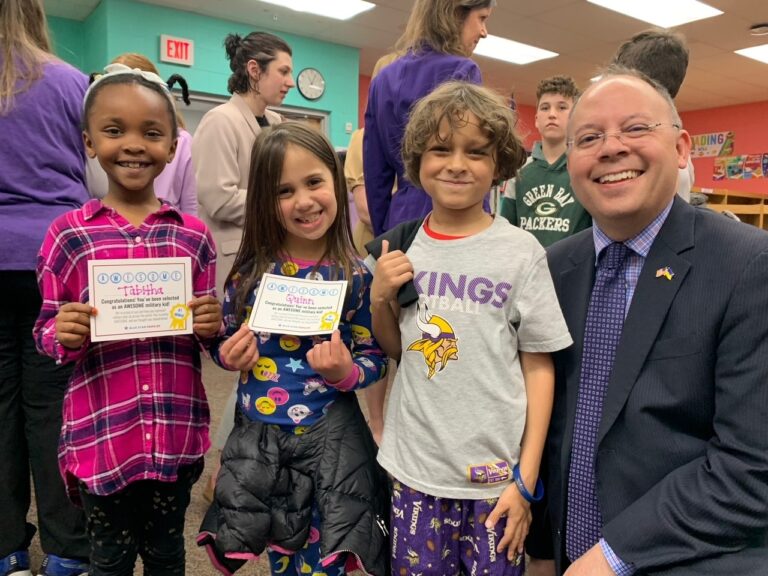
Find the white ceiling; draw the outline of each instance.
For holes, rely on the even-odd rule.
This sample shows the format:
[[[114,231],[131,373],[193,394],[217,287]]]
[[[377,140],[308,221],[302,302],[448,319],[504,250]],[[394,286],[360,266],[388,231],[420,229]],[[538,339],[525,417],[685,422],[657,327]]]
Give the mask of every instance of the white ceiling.
[[[519,103],[535,105],[535,89],[539,79],[555,74],[570,74],[581,87],[608,61],[619,44],[635,33],[650,27],[648,24],[593,5],[584,0],[499,0],[487,26],[490,33],[558,52],[558,57],[523,66],[510,64],[482,57],[475,57],[483,72],[485,83],[507,94],[513,92]],[[768,43],[768,36],[752,37],[748,29],[752,24],[768,22],[768,0],[704,0],[709,4],[723,11],[723,15],[677,27],[688,39],[691,54],[687,77],[677,99],[680,110],[691,110],[768,100],[768,65],[735,54],[733,50]],[[360,48],[360,73],[370,74],[377,58],[388,52],[402,31],[412,4],[412,0],[373,0],[377,7],[346,22],[297,13],[256,0],[142,0],[150,3],[243,23]],[[98,5],[99,0],[45,0],[46,11],[51,15],[82,20]]]

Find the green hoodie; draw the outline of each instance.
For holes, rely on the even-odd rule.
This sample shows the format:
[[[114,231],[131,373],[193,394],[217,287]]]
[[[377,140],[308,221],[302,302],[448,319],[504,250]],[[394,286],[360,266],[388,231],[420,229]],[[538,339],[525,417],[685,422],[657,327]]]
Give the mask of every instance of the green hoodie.
[[[575,197],[572,190],[566,164],[566,154],[561,155],[551,166],[544,157],[540,141],[536,142],[533,149],[530,162],[521,169],[515,181],[515,198],[502,197],[499,213],[515,225],[533,234],[544,247],[548,246],[557,241],[592,226],[592,219]]]

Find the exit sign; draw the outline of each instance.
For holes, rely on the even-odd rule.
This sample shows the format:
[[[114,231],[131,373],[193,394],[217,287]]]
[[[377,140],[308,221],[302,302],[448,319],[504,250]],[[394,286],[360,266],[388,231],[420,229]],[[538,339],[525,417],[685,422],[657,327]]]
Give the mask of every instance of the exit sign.
[[[161,35],[160,40],[160,61],[188,66],[192,66],[194,62],[194,45],[192,40],[165,35]]]

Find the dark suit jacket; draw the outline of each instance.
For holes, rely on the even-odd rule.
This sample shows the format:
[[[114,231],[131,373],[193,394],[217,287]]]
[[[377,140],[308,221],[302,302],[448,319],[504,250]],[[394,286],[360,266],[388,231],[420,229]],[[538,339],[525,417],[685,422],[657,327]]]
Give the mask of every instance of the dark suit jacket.
[[[768,233],[709,211],[693,208],[677,198],[643,266],[619,343],[597,439],[596,488],[604,522],[603,536],[622,560],[634,563],[639,574],[690,575],[768,575]],[[564,554],[567,482],[586,313],[595,273],[594,243],[591,229],[552,245],[548,252],[554,284],[575,345],[555,355],[556,393],[547,451],[550,469],[548,491],[556,558],[561,571],[568,564]],[[656,270],[668,266],[674,273],[672,280],[656,276]]]

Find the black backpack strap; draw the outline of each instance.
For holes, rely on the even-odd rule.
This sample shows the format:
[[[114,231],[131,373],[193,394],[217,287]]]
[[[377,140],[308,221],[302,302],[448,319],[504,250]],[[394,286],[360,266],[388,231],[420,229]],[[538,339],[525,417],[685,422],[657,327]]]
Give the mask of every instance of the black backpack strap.
[[[376,259],[380,258],[383,239],[389,241],[389,250],[400,250],[406,253],[423,224],[424,219],[422,218],[403,223],[388,231],[369,242],[365,246],[368,253]],[[412,304],[418,300],[418,294],[412,280],[399,288],[397,300],[402,309]]]

